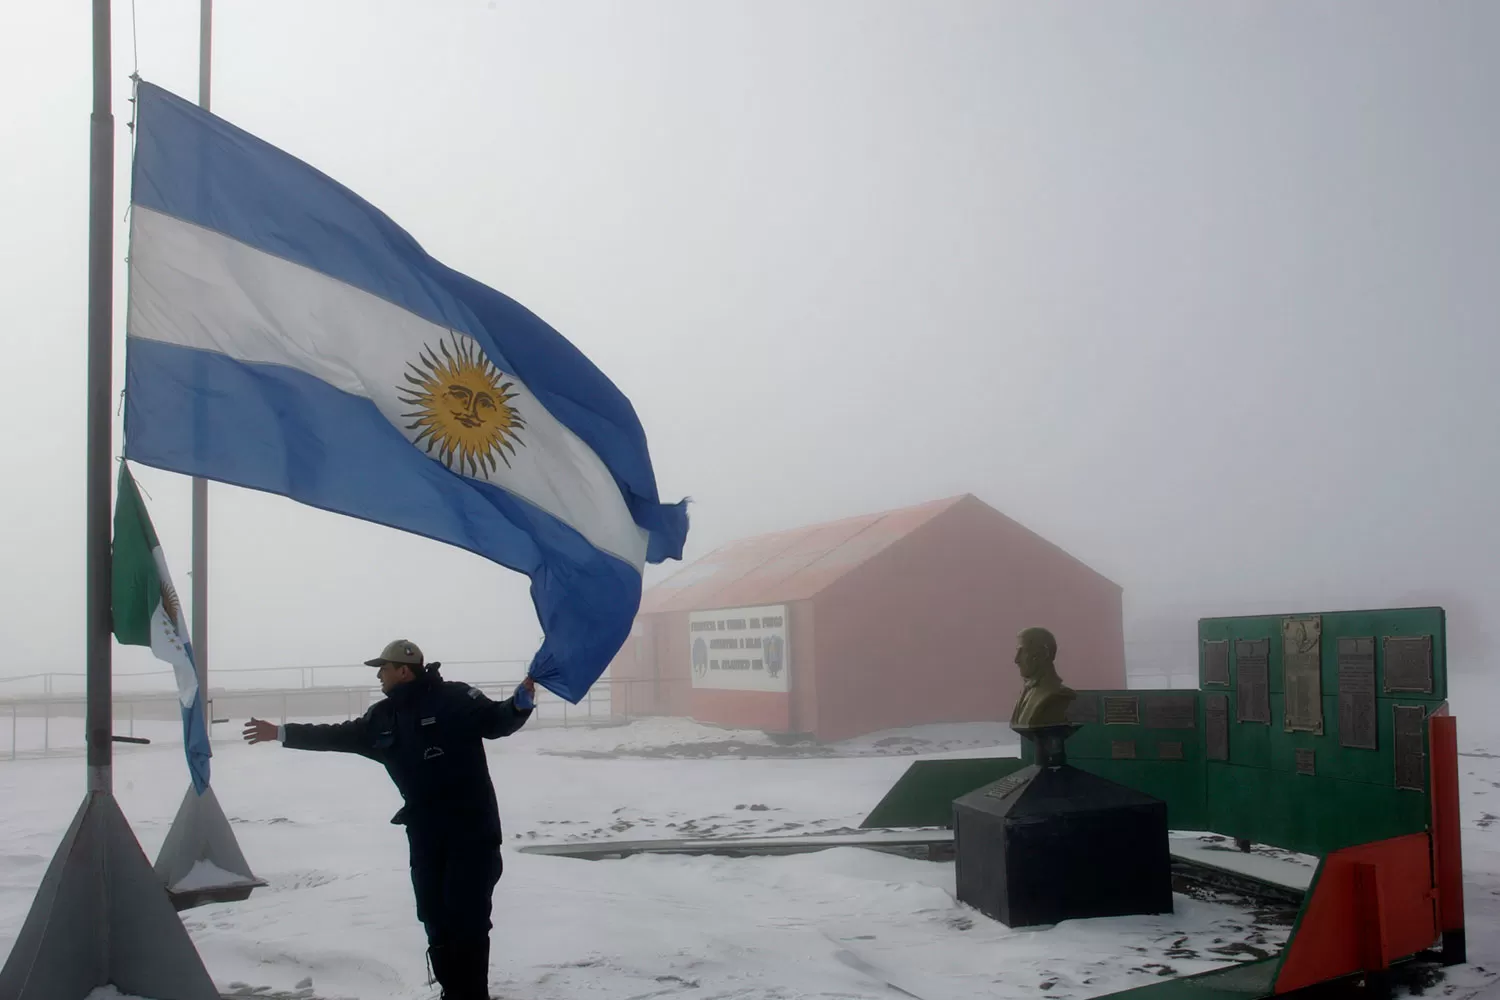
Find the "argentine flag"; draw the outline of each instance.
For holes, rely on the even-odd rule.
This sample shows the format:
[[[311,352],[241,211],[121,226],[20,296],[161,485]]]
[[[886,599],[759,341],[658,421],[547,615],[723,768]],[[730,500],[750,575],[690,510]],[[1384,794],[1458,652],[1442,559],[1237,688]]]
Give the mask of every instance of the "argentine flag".
[[[576,704],[626,640],[639,604],[644,563],[680,558],[687,530],[686,503],[661,504],[643,430],[628,400],[589,360],[547,324],[512,299],[442,265],[375,207],[303,162],[156,86],[141,82],[137,94],[130,228],[124,455],[144,465],[272,493],[458,546],[527,575],[545,639],[530,668],[537,683]]]

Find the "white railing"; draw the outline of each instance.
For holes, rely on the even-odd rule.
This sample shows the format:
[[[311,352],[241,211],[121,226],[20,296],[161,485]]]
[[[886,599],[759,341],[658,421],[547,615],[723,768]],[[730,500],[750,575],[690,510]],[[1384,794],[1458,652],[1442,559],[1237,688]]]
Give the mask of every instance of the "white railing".
[[[379,696],[378,688],[366,685],[224,690],[212,690],[210,738],[214,742],[239,740],[242,723],[252,716],[274,721],[333,721],[357,717]],[[77,754],[85,749],[84,719],[86,700],[82,694],[41,694],[29,695],[0,695],[0,759]],[[155,743],[182,745],[179,703],[171,692],[123,693],[114,692],[114,735],[147,739]],[[603,677],[576,706],[537,688],[537,706],[529,726],[573,726],[617,723],[616,703],[630,700],[624,693],[635,681],[611,681]],[[473,684],[495,699],[509,698],[516,684],[479,682]]]
[[[211,673],[211,741],[238,741],[242,723],[252,715],[274,721],[331,721],[359,716],[379,695],[367,666],[338,665],[218,670]],[[55,672],[0,679],[0,760],[84,752],[84,675]],[[687,681],[605,677],[597,682],[583,701],[574,706],[538,688],[538,707],[531,726],[607,725],[640,716],[687,714]],[[114,689],[114,734],[181,746],[181,723],[170,672],[165,670],[116,675]],[[1138,689],[1191,689],[1197,686],[1196,643],[1188,643],[1164,656],[1162,649],[1136,649],[1127,670],[1126,687]],[[474,684],[495,699],[508,697],[525,670],[526,660],[493,660],[445,663],[444,675]],[[346,676],[360,683],[331,683]],[[237,686],[219,687],[227,681]]]
[[[272,689],[277,690],[328,687],[360,687],[372,684],[373,670],[361,664],[325,664],[278,667],[215,668],[210,671],[211,686],[235,691]],[[0,701],[24,695],[53,695],[84,694],[87,676],[82,672],[52,671],[0,678]],[[460,679],[513,684],[524,676],[529,661],[520,659],[448,661],[443,666],[444,674]],[[131,672],[117,671],[112,677],[116,693],[148,694],[173,689],[171,669],[164,666],[158,669]]]

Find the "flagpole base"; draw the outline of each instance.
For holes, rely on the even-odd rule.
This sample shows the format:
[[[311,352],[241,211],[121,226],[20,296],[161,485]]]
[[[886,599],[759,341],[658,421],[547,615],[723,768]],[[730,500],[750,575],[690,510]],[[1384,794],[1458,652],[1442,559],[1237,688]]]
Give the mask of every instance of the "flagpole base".
[[[256,889],[268,884],[253,874],[237,842],[234,832],[210,784],[200,796],[190,784],[161,848],[154,868],[157,878],[166,888],[174,907],[179,911],[210,903],[243,901]]]
[[[219,995],[193,943],[111,793],[96,789],[88,792],[50,864],[5,965],[0,970],[0,996],[8,1000],[82,1000],[98,987],[113,985],[123,993],[163,1000],[218,1000]]]

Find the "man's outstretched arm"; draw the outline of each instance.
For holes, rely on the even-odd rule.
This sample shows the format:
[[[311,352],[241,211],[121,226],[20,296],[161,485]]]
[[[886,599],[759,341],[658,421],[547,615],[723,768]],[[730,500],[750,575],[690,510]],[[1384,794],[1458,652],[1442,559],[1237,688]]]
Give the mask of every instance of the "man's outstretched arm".
[[[302,724],[290,723],[279,726],[269,722],[252,718],[245,726],[243,737],[249,743],[280,741],[286,748],[317,751],[344,752],[370,756],[373,751],[368,715],[337,724]]]

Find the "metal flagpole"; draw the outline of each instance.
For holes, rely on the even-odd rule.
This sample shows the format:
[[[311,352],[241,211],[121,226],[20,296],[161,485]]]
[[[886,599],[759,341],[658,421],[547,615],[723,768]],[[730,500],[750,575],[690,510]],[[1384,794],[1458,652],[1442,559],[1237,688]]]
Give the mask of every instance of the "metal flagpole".
[[[112,411],[114,122],[112,117],[110,0],[93,0],[93,101],[90,135],[90,206],[88,251],[85,618],[87,794],[48,867],[0,975],[0,998],[7,1000],[83,1000],[98,987],[111,985],[126,993],[168,1000],[215,1000],[219,996],[166,892],[160,884],[112,794],[112,684],[111,533]]]
[[[190,783],[154,864],[157,877],[166,886],[173,905],[180,910],[212,902],[246,900],[253,889],[267,884],[252,873],[211,785],[200,795]],[[208,480],[194,476],[192,480],[192,570],[191,577],[192,609],[191,638],[204,714],[205,732],[212,732],[212,709],[208,691]],[[200,0],[199,67],[199,107],[210,109],[211,73],[212,0]],[[175,887],[202,860],[235,876],[233,883],[179,891]]]
[[[111,33],[109,0],[95,0],[93,32],[93,102],[90,137],[90,209],[88,259],[88,305],[86,531],[86,663],[87,685],[86,720],[88,791],[112,793],[112,679],[111,532],[112,412],[110,406],[112,366],[114,124],[111,106]]]
[[[192,480],[191,523],[191,573],[192,611],[191,638],[205,715],[205,731],[212,732],[211,710],[208,694],[209,639],[208,634],[208,481],[194,476]],[[198,105],[205,110],[210,109],[212,0],[200,0],[199,77]]]

